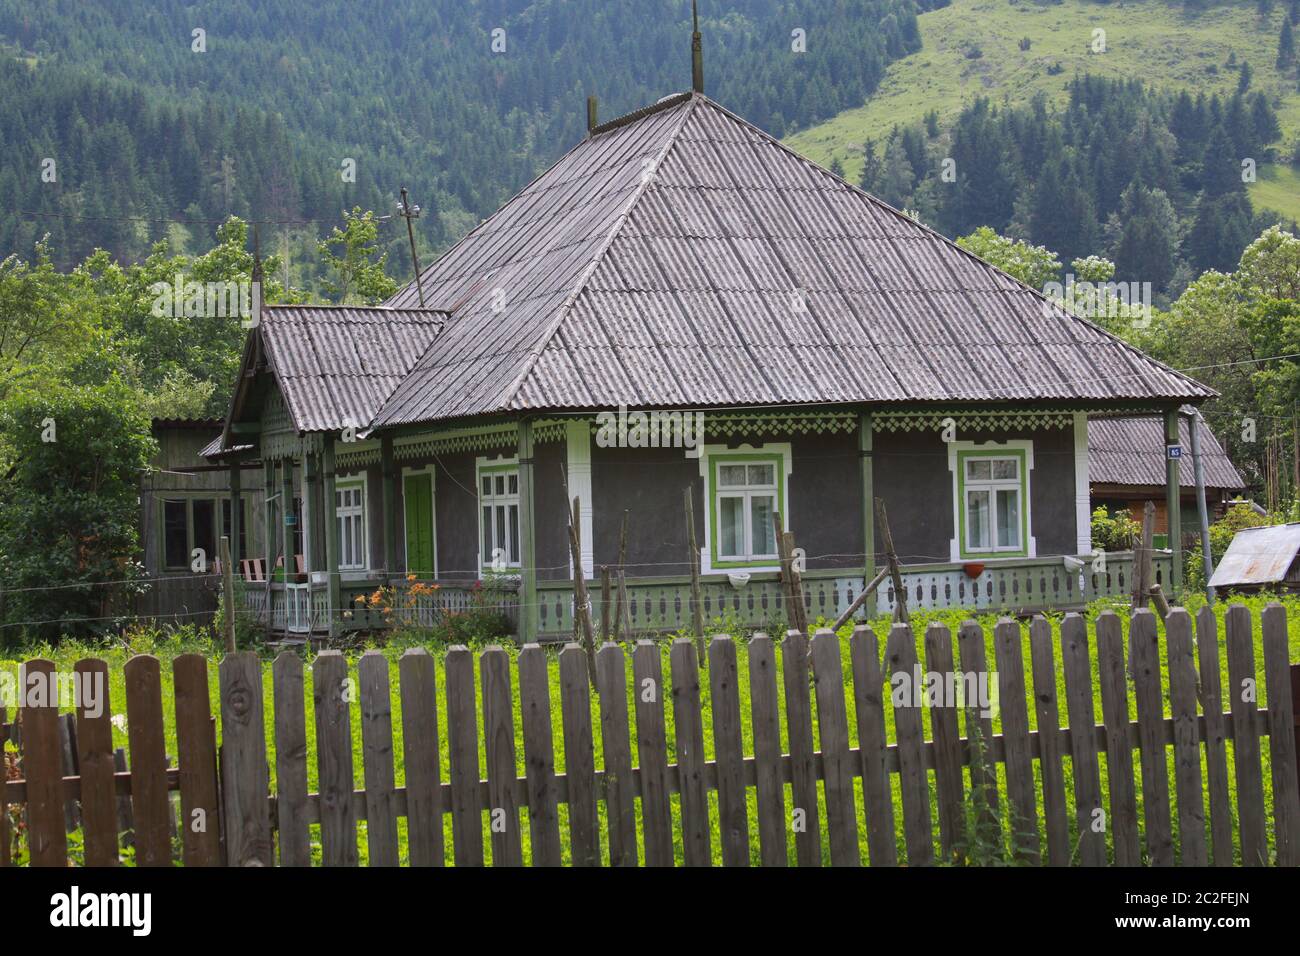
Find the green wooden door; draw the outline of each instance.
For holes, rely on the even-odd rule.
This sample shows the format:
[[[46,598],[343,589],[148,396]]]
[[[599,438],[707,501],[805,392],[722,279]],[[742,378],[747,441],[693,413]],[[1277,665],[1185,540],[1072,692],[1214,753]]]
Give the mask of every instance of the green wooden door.
[[[422,578],[432,578],[434,574],[434,535],[432,474],[426,473],[406,476],[404,480],[404,502],[406,538],[407,569],[409,574],[414,574]]]

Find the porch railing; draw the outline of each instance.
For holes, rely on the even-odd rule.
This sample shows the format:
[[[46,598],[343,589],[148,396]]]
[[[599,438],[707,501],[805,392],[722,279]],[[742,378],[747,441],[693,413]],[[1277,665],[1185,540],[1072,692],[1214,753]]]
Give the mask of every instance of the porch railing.
[[[1004,610],[1012,612],[1079,608],[1099,598],[1126,597],[1132,588],[1133,552],[1107,553],[1103,567],[1081,557],[1082,567],[1071,570],[1062,556],[990,562],[973,578],[957,563],[904,566],[902,577],[910,609],[925,611],[964,607],[976,612]],[[478,606],[500,611],[517,631],[520,607],[517,585],[510,581],[478,586],[464,582],[439,582],[436,591],[409,598],[406,581],[397,581],[394,598],[379,607],[355,598],[374,594],[377,582],[344,582],[336,621],[342,630],[434,626],[448,613],[464,613]],[[725,574],[704,576],[701,585],[705,621],[781,632],[786,618],[784,590],[776,573],[754,573],[748,582],[736,588]],[[329,628],[328,590],[324,584],[271,584],[269,610],[265,586],[251,585],[243,590],[245,608],[276,631],[286,633],[326,633]],[[691,627],[690,580],[683,578],[636,578],[628,581],[629,616],[633,633],[671,633]],[[852,604],[863,585],[862,573],[845,569],[808,571],[803,574],[804,597],[809,619],[833,620]],[[565,637],[573,631],[573,594],[571,582],[543,582],[538,589],[539,634],[549,638]],[[892,615],[896,597],[891,583],[878,590],[873,608],[877,615]],[[1154,555],[1156,581],[1163,584],[1170,576],[1173,555],[1165,550]],[[599,589],[591,582],[594,621],[600,621],[603,611]]]

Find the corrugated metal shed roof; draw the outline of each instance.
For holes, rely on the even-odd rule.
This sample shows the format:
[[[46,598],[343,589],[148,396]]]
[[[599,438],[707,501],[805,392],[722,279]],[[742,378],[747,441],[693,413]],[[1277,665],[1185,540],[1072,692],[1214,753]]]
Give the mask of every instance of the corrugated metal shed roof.
[[[1091,483],[1164,486],[1166,482],[1165,439],[1163,420],[1152,417],[1093,417],[1088,424],[1089,478]],[[1198,440],[1207,487],[1237,490],[1245,488],[1245,482],[1208,426],[1203,421],[1198,424]],[[1192,488],[1195,483],[1194,470],[1191,466],[1189,425],[1185,417],[1179,417],[1179,443],[1184,448],[1185,464],[1180,470],[1180,485]]]
[[[1283,580],[1300,550],[1300,523],[1266,527],[1243,529],[1237,532],[1211,578],[1210,585],[1215,588],[1249,585],[1265,585],[1279,582]]]
[[[415,309],[290,306],[270,306],[263,309],[258,330],[296,429],[300,432],[335,430],[351,426],[363,428],[372,421],[382,404],[424,354],[447,320],[445,312]]]
[[[628,406],[922,401],[1199,400],[1215,393],[1047,300],[926,228],[812,163],[702,95],[684,95],[598,130],[424,271],[426,302],[453,315],[439,339],[386,399],[372,425],[394,425],[501,411]],[[417,300],[414,282],[389,302],[408,308]]]

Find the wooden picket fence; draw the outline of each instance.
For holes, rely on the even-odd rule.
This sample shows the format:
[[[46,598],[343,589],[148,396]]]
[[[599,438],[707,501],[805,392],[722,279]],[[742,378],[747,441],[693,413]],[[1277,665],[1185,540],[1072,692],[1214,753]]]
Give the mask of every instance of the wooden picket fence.
[[[406,859],[415,867],[444,863],[444,814],[450,814],[455,865],[518,865],[524,861],[524,830],[532,865],[581,865],[709,865],[717,842],[725,865],[786,865],[791,833],[797,865],[858,865],[865,856],[873,866],[961,860],[976,826],[1010,840],[1015,855],[1027,864],[1300,864],[1300,792],[1285,610],[1273,604],[1261,615],[1265,710],[1249,692],[1257,677],[1250,613],[1239,605],[1226,611],[1227,707],[1220,681],[1220,640],[1212,611],[1171,613],[1162,639],[1151,611],[1133,614],[1127,660],[1119,616],[1100,614],[1092,636],[1078,614],[1065,617],[1057,640],[1047,620],[1031,622],[1029,672],[1022,657],[1022,625],[1005,620],[994,629],[995,672],[987,668],[984,632],[972,621],[953,633],[936,623],[925,632],[923,663],[908,625],[894,624],[882,655],[874,631],[860,626],[850,638],[850,676],[843,673],[840,639],[828,631],[785,636],[778,669],[777,642],[760,634],[747,643],[752,754],[745,754],[736,642],[714,637],[702,663],[692,641],[674,641],[665,685],[660,646],[643,640],[632,651],[630,696],[623,647],[608,643],[597,654],[598,718],[593,722],[587,654],[572,644],[558,654],[561,728],[553,726],[548,650],[530,644],[516,658],[490,647],[477,659],[463,646],[447,651],[442,689],[431,654],[409,649],[398,662],[400,714],[392,714],[389,663],[378,651],[362,654],[357,669],[364,788],[355,789],[348,659],[335,650],[321,653],[311,665],[317,793],[310,792],[302,659],[283,653],[272,665],[274,715],[263,714],[262,663],[255,653],[231,654],[220,663],[221,749],[210,709],[206,659],[186,654],[173,662],[178,768],[167,766],[159,661],[137,655],[125,665],[130,770],[115,769],[109,708],[62,722],[55,706],[27,706],[21,717],[21,777],[0,788],[0,820],[23,820],[33,865],[66,866],[71,819],[79,820],[85,864],[117,864],[125,800],[137,864],[170,866],[177,818],[181,858],[186,865],[311,865],[315,849],[325,867],[358,864],[358,821],[364,819],[370,865],[401,862],[398,819],[406,817]],[[1000,734],[977,699],[894,702],[891,687],[914,679],[920,665],[938,675],[990,675],[998,687]],[[405,783],[395,783],[393,717],[401,720]],[[702,679],[709,681],[713,759],[706,758]],[[266,723],[273,722],[276,791],[270,792]],[[676,762],[670,764],[664,698],[671,699]],[[859,746],[850,746],[848,695],[852,694]],[[107,673],[104,661],[84,660],[77,671]],[[438,693],[445,694],[446,734],[438,728]],[[524,773],[518,771],[516,716],[520,717]],[[1102,723],[1094,715],[1094,672],[1100,686]],[[564,773],[556,773],[556,733],[561,734]],[[50,661],[33,660],[26,671],[52,673]],[[595,766],[595,733],[601,734],[604,767]],[[1271,770],[1271,802],[1265,798],[1264,753]],[[1109,794],[1103,801],[1100,755],[1104,755]],[[440,779],[444,747],[450,779]]]

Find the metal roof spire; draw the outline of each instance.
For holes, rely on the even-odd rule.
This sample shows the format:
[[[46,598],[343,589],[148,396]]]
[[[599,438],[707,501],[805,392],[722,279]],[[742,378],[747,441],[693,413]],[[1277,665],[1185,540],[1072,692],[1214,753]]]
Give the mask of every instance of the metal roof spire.
[[[694,93],[704,94],[703,58],[702,51],[702,39],[699,31],[697,1],[692,0],[693,29],[692,42],[692,62],[693,82],[692,86]]]

